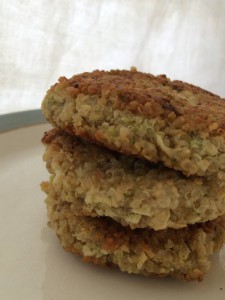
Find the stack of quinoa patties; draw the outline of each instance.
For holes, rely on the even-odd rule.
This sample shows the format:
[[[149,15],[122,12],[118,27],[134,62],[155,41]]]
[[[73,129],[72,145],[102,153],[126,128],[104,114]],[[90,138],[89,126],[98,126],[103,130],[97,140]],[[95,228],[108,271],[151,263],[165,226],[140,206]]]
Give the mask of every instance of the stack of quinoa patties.
[[[66,250],[82,256],[83,260],[102,265],[118,266],[124,272],[147,275],[170,276],[187,280],[201,280],[210,267],[210,256],[221,248],[225,238],[225,103],[223,99],[198,87],[179,81],[172,81],[164,75],[156,76],[139,72],[134,67],[130,70],[95,71],[76,75],[69,79],[61,77],[58,82],[50,88],[42,103],[42,109],[46,119],[55,127],[44,135],[42,141],[46,147],[44,158],[50,177],[49,182],[42,182],[42,188],[47,194],[46,202],[50,227],[54,229],[62,244]]]

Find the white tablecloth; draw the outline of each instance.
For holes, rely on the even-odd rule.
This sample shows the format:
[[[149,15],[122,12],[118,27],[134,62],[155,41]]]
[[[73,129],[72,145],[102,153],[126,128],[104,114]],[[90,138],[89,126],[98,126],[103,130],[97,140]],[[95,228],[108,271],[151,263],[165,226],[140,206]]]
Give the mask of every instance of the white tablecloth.
[[[163,73],[174,79],[181,79],[205,88],[225,97],[225,23],[224,19],[225,9],[225,1],[221,0],[150,0],[69,0],[65,1],[57,0],[41,0],[37,1],[19,0],[0,0],[0,114],[16,111],[39,108],[43,97],[48,87],[56,81],[60,75],[71,76],[76,73],[95,69],[128,68],[135,66],[140,70],[156,74]]]

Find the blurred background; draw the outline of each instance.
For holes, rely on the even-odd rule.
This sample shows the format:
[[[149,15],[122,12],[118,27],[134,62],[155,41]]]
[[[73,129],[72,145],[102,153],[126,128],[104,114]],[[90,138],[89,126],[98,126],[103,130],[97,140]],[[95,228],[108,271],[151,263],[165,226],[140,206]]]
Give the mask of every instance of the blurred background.
[[[225,98],[225,0],[219,0],[64,0],[41,0],[37,1],[19,0],[0,0],[0,114],[18,111],[40,108],[41,102],[47,89],[62,75],[69,77],[77,73],[99,69],[128,69],[132,66],[136,66],[138,70],[155,74],[164,74],[173,79],[182,80],[200,86]]]

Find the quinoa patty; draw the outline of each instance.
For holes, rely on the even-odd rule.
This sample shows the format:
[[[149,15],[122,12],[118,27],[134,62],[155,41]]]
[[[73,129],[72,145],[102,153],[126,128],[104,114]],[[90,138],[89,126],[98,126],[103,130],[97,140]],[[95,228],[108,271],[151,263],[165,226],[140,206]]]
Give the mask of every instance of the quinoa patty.
[[[147,159],[152,162],[161,162],[170,168],[182,171],[187,176],[196,174],[200,176],[216,174],[220,176],[220,171],[225,169],[225,101],[218,96],[192,85],[179,81],[172,81],[164,75],[155,76],[139,72],[132,68],[132,71],[119,70],[105,71],[95,71],[73,76],[70,80],[62,76],[58,82],[50,88],[42,103],[42,110],[47,120],[54,125],[74,134],[105,146],[113,150]]]
[[[152,165],[147,161],[114,152],[83,140],[60,130],[54,129],[45,134],[42,140],[46,147],[45,153],[43,157],[51,175],[49,184],[62,200],[70,203],[71,207],[75,207],[79,214],[94,216],[108,216],[119,222],[124,226],[128,225],[132,228],[138,228],[148,227],[158,230],[169,228],[181,228],[191,224],[215,219],[219,216],[225,214],[225,182],[217,180],[211,180],[194,176],[187,178],[180,172],[163,167]]]
[[[210,268],[210,256],[215,252],[220,250],[225,239],[225,217],[221,217],[213,221],[189,226],[183,229],[176,230],[172,229],[157,231],[146,229],[138,229],[132,230],[127,227],[122,226],[116,222],[108,218],[80,217],[77,213],[76,209],[71,207],[70,203],[60,200],[56,193],[50,191],[46,201],[48,211],[49,225],[56,233],[59,238],[64,249],[68,251],[82,256],[84,261],[102,265],[118,266],[121,271],[148,276],[155,275],[162,277],[169,275],[180,279],[201,281]]]

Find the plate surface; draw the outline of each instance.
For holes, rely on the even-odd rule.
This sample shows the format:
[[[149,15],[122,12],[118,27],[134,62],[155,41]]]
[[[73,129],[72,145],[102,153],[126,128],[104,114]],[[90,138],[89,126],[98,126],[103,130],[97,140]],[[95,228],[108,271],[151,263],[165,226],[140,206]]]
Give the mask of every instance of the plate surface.
[[[211,270],[202,283],[186,283],[171,279],[146,278],[139,276],[129,275],[113,269],[103,268],[89,264],[82,263],[80,258],[63,251],[55,235],[47,226],[46,208],[44,202],[45,195],[40,190],[40,182],[47,179],[48,175],[42,160],[43,147],[40,142],[43,133],[51,127],[46,124],[41,124],[0,133],[0,180],[1,184],[0,193],[0,228],[1,244],[0,267],[0,299],[15,300],[37,299],[48,300],[66,300],[75,299],[108,300],[117,299],[130,300],[134,299],[149,300],[172,300],[176,299],[189,300],[196,299],[200,300],[225,299],[225,248],[218,254],[213,257]]]

